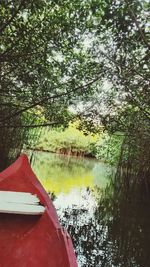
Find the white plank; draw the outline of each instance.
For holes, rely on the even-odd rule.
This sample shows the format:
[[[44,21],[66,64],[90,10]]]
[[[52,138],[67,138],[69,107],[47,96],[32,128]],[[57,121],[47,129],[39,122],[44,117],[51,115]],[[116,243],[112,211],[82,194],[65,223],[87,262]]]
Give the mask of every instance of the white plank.
[[[0,191],[0,202],[3,201],[3,202],[20,203],[33,204],[39,203],[40,202],[37,196],[35,195],[30,194],[32,193],[21,192],[5,191]]]
[[[32,195],[31,193],[21,192],[4,191],[0,191],[0,213],[6,213],[19,214],[36,215],[41,214],[44,212],[45,208],[41,205],[39,205],[40,200],[38,198],[36,195]]]
[[[14,203],[0,202],[0,213],[18,214],[33,215],[37,215],[42,214],[45,210],[45,208],[43,206],[39,205],[33,205]]]

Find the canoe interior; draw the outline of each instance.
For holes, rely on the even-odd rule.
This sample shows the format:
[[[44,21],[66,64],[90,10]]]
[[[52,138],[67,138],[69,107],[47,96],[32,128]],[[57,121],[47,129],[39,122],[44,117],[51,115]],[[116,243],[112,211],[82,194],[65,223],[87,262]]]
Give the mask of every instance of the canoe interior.
[[[65,267],[63,262],[63,258],[61,255],[61,245],[58,241],[58,237],[56,232],[51,227],[47,222],[47,218],[46,214],[43,216],[28,216],[24,215],[4,214],[0,214],[0,267],[25,267],[52,266],[56,267],[61,265]]]
[[[23,215],[7,214],[1,213],[0,216],[0,249],[4,248],[3,249],[3,252],[4,250],[6,254],[9,248],[11,247],[10,251],[11,250],[17,240],[22,238],[23,236],[28,234],[34,227],[37,223],[40,217],[41,216],[27,216]]]

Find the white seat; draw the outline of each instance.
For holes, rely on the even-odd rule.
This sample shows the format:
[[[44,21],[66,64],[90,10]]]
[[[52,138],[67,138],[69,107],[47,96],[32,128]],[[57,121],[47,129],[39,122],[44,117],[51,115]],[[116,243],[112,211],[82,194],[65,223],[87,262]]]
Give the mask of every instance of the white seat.
[[[40,202],[37,196],[30,193],[20,192],[4,191],[0,191],[0,213],[20,214],[31,215],[37,215],[42,214],[45,210],[45,208],[41,205],[38,203]]]

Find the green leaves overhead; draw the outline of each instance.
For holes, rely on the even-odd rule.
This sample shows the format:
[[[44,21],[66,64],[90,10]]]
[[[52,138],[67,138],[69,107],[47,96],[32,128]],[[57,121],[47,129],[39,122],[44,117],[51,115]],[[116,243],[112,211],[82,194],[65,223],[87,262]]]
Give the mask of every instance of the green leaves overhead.
[[[49,116],[49,122],[52,119],[50,110],[54,114],[55,112],[57,121],[57,107],[60,106],[60,111],[63,113],[69,105],[78,101],[90,101],[89,98],[96,92],[95,98],[97,98],[97,91],[101,89],[102,82],[107,80],[112,85],[110,90],[104,91],[105,97],[101,96],[101,100],[110,113],[119,112],[119,117],[124,115],[124,109],[128,104],[133,106],[133,109],[137,107],[146,117],[149,117],[149,99],[148,94],[149,78],[149,50],[150,46],[149,41],[149,4],[147,0],[142,1],[130,0],[120,1],[114,0],[60,1],[37,0],[23,1],[1,1],[0,12],[0,79],[0,100],[3,105],[3,118],[0,122],[2,125],[20,114],[29,110],[35,111],[35,107],[41,106]],[[123,112],[116,108],[116,98],[119,103],[123,103]],[[11,104],[11,109],[8,114],[7,110]],[[101,112],[100,117],[104,117]]]
[[[83,93],[82,86],[93,79],[94,65],[83,43],[84,37],[90,30],[86,27],[95,19],[91,16],[96,12],[92,12],[94,1],[62,1],[41,1],[2,1],[0,9],[0,51],[1,71],[0,96],[1,102],[7,103],[11,103],[11,111],[8,117],[4,111],[3,119],[0,123],[7,123],[9,116],[12,121],[13,117],[17,116],[21,113],[38,105],[43,105],[48,108],[52,106],[53,96],[61,101],[61,106],[63,111],[62,101],[68,106],[70,99],[73,95],[82,97]],[[16,105],[20,110],[19,114],[12,110],[12,105]],[[98,4],[104,5],[104,1],[98,1]],[[91,88],[87,87],[85,91],[88,92]]]

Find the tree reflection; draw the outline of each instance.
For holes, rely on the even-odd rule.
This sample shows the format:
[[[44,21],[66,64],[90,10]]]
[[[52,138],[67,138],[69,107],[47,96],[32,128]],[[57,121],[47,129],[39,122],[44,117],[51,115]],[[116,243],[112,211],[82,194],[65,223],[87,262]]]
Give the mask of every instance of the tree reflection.
[[[110,184],[99,198],[97,198],[97,203],[92,218],[88,217],[88,202],[87,205],[87,209],[78,209],[74,208],[69,210],[65,210],[60,216],[63,224],[68,230],[73,239],[74,245],[76,249],[79,265],[83,267],[98,267],[103,266],[108,267],[116,266],[114,267],[124,266],[128,267],[132,266],[141,267],[145,267],[149,266],[150,258],[150,251],[149,247],[150,239],[150,232],[149,228],[150,222],[150,214],[149,201],[143,199],[139,193],[141,190],[140,186],[136,185],[127,193],[127,188],[121,185],[120,180],[118,185],[116,186],[113,179]],[[95,188],[96,195],[98,195],[100,188]],[[87,216],[88,220],[84,220]]]
[[[70,205],[64,207],[62,202],[63,198],[59,198],[60,190],[56,192],[56,187],[52,189],[52,184],[56,181],[56,171],[59,170],[58,177],[61,186],[67,186],[71,176],[75,184],[80,188],[85,187],[85,183],[81,184],[82,178],[81,173],[87,174],[88,169],[83,169],[83,164],[75,166],[73,162],[70,167],[71,173],[68,172],[68,161],[65,160],[65,171],[63,177],[61,167],[64,163],[62,160],[59,165],[54,157],[52,164],[46,163],[51,171],[51,176],[54,178],[49,187],[54,193],[54,201],[59,200],[58,212],[61,222],[68,231],[72,237],[78,258],[79,267],[148,267],[150,260],[150,251],[149,247],[150,241],[150,193],[149,195],[150,184],[149,179],[150,169],[147,158],[150,153],[150,146],[148,146],[148,138],[140,139],[135,137],[131,140],[127,139],[123,148],[115,177],[110,180],[110,184],[104,189],[97,187],[93,188],[89,183],[80,205],[76,204],[71,207]],[[91,211],[91,200],[95,200]],[[47,169],[41,163],[41,169]],[[78,182],[76,184],[78,173],[80,174]],[[49,177],[47,172],[44,177]],[[71,201],[71,197],[66,199]],[[55,169],[51,170],[54,165]],[[70,191],[70,187],[66,194]],[[79,203],[75,201],[72,203]],[[39,169],[39,164],[37,164]],[[102,175],[100,170],[100,175]]]

